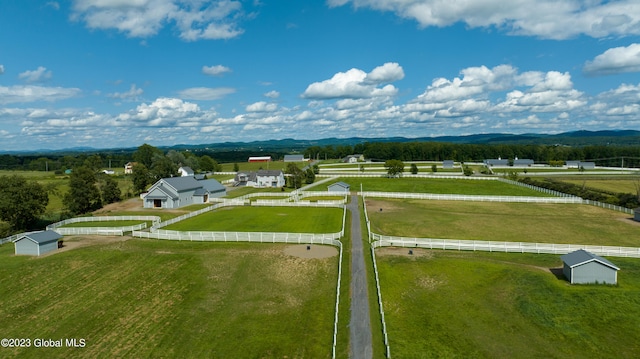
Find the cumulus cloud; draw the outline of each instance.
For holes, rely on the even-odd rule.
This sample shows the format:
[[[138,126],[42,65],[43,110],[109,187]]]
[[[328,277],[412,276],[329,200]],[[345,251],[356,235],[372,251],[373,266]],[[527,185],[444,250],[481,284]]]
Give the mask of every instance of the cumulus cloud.
[[[48,87],[28,85],[29,86],[23,86],[18,85],[10,87],[0,86],[0,104],[20,103],[24,103],[42,101],[46,101],[51,102],[71,98],[77,96],[82,92],[79,88]]]
[[[323,81],[310,84],[301,96],[304,98],[315,99],[364,98],[383,96],[395,96],[398,90],[392,85],[389,84],[379,87],[384,83],[395,81],[404,78],[404,73],[401,66],[396,63],[387,63],[378,67],[369,73],[367,73],[362,70],[354,68],[347,71],[337,73],[330,79]]]
[[[26,71],[18,75],[19,78],[25,81],[30,83],[39,82],[43,82],[52,78],[52,72],[47,70],[45,67],[39,66],[36,70],[30,71]]]
[[[242,5],[239,1],[227,0],[201,0],[197,1],[187,0],[74,0],[73,7],[72,19],[84,22],[90,29],[114,29],[125,34],[130,37],[144,38],[156,35],[163,27],[169,24],[174,24],[178,31],[180,38],[186,41],[194,41],[202,39],[228,39],[236,37],[243,33],[237,22],[241,16]]]
[[[262,101],[260,101],[246,106],[246,111],[249,112],[272,112],[276,111],[278,107],[277,104],[273,103],[269,103]]]
[[[201,100],[205,101],[212,100],[216,100],[221,98],[227,95],[235,92],[235,89],[226,87],[216,88],[197,87],[185,89],[179,92],[179,96],[184,99],[195,100]]]
[[[226,73],[231,72],[231,69],[225,66],[221,65],[217,65],[213,66],[203,66],[202,69],[202,73],[207,75],[214,76],[221,76]]]
[[[588,61],[584,66],[583,71],[588,74],[597,75],[601,75],[631,72],[640,72],[640,44],[634,43],[626,47],[619,47],[608,49],[603,53],[595,57],[592,61]]]
[[[138,99],[140,95],[142,95],[144,91],[140,88],[137,88],[135,84],[132,84],[129,90],[124,92],[117,92],[106,95],[111,98],[125,100],[134,101]]]
[[[269,98],[274,99],[278,98],[280,95],[281,94],[277,91],[273,90],[264,94],[264,96]]]
[[[330,7],[341,6],[350,3],[356,8],[366,7],[380,11],[391,12],[402,18],[416,20],[421,27],[437,26],[442,27],[462,22],[471,27],[493,27],[512,34],[554,39],[566,39],[582,34],[597,38],[612,36],[640,35],[640,3],[634,0],[604,1],[595,1],[517,0],[508,1],[498,0],[380,0],[328,0]]]

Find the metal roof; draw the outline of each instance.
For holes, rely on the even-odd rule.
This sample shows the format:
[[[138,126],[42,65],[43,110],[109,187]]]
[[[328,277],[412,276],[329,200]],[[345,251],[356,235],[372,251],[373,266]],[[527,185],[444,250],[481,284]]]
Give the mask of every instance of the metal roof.
[[[593,261],[595,261],[607,266],[616,270],[620,270],[621,269],[606,259],[582,249],[569,253],[561,256],[562,261],[566,264],[571,268]]]
[[[208,180],[203,180],[197,181],[210,193],[223,192],[227,189],[219,182],[215,179],[206,179]]]
[[[29,239],[36,243],[41,244],[47,243],[59,240],[63,236],[52,230],[46,230],[48,231],[34,232],[30,233],[26,233],[15,240],[14,243],[23,239]]]
[[[350,185],[344,182],[340,181],[335,183],[334,183],[328,186],[329,187],[337,185],[338,186],[345,188],[350,188]]]
[[[179,177],[163,178],[161,181],[172,187],[177,191],[180,192],[188,190],[194,190],[203,186],[192,176],[185,176],[183,177]]]

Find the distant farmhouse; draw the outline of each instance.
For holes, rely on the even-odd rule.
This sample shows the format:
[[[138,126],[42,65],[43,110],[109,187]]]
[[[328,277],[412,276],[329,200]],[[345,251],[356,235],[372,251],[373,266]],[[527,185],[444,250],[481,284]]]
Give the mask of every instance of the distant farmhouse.
[[[581,249],[561,256],[563,263],[563,273],[571,284],[587,284],[592,283],[617,284],[617,271],[621,269],[609,261],[599,256]]]
[[[47,231],[25,233],[18,237],[14,242],[16,255],[26,255],[39,256],[52,251],[58,248],[58,242],[63,236],[54,231],[49,230]]]
[[[234,186],[244,186],[260,188],[269,187],[283,187],[285,183],[284,173],[280,170],[258,170],[257,172],[251,171],[243,171],[237,173],[234,179]]]
[[[178,168],[178,172],[182,177],[189,176],[194,176],[195,172],[190,167],[186,166]]]
[[[133,172],[133,167],[138,163],[136,162],[127,162],[124,167],[124,173],[127,174],[132,174]]]
[[[193,204],[199,204],[208,203],[210,198],[223,197],[226,193],[226,188],[215,179],[197,180],[192,176],[179,177],[164,178],[152,185],[148,192],[142,195],[143,203],[144,208],[177,208]]]
[[[305,155],[301,155],[297,154],[295,155],[285,155],[284,158],[284,162],[301,162],[305,161],[304,156]]]
[[[352,163],[363,162],[365,161],[364,156],[363,154],[356,154],[352,155],[349,155],[342,159],[342,162],[347,163]]]
[[[575,161],[566,161],[566,164],[567,168],[574,168],[591,169],[595,169],[595,162]]]
[[[251,156],[250,158],[249,156],[248,162],[268,162],[272,161],[272,160],[271,156]]]

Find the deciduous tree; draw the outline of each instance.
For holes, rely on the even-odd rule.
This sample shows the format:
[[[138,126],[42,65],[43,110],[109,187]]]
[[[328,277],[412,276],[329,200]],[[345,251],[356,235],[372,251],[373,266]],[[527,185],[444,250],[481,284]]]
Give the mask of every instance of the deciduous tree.
[[[14,175],[12,176],[0,176],[0,219],[9,223],[14,230],[20,230],[25,229],[39,218],[44,212],[48,203],[49,198],[46,190],[43,186],[34,181],[29,181],[21,176]]]
[[[69,190],[63,199],[63,203],[72,214],[80,214],[89,212],[101,208],[102,204],[100,192],[96,185],[96,176],[95,172],[85,167],[76,167],[72,173],[69,180]]]

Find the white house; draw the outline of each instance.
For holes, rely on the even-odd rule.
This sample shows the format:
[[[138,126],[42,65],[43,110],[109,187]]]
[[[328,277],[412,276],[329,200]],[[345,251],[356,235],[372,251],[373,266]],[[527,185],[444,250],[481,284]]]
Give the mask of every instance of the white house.
[[[144,208],[176,208],[194,204],[208,203],[210,197],[221,197],[226,195],[226,188],[215,179],[211,179],[198,181],[192,176],[163,178],[150,187],[149,191],[142,196]]]
[[[194,176],[195,173],[194,172],[190,167],[186,166],[178,168],[178,172],[182,177],[189,176]]]
[[[355,154],[353,155],[349,155],[345,157],[342,161],[345,163],[351,163],[364,162],[364,155],[360,154]]]
[[[124,173],[127,174],[132,174],[133,172],[133,167],[138,163],[134,162],[127,162],[124,167]]]
[[[243,172],[238,172],[234,179],[234,186],[246,186],[259,188],[270,187],[283,187],[285,183],[284,173],[280,170],[260,170],[256,172],[249,171]]]

